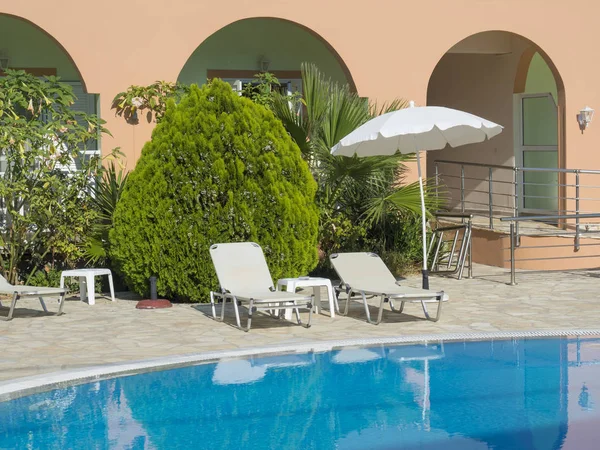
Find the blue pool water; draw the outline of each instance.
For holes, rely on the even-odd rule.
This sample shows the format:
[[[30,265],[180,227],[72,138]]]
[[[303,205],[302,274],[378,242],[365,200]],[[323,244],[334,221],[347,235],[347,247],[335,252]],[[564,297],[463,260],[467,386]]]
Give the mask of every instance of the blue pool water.
[[[600,415],[595,403],[600,402],[600,339],[562,338],[376,347],[340,350],[321,354],[304,354],[249,358],[124,377],[67,388],[0,403],[0,449],[196,449],[441,449],[600,449]]]

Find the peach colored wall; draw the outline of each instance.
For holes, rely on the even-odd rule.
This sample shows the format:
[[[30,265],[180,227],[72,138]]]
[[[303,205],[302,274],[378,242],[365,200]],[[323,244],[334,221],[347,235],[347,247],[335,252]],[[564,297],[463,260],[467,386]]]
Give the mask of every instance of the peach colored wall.
[[[434,176],[434,160],[444,160],[510,166],[514,166],[513,118],[513,98],[514,82],[520,57],[527,45],[517,39],[512,39],[511,53],[498,55],[494,54],[459,54],[449,53],[443,56],[431,77],[428,92],[428,105],[445,106],[467,111],[504,126],[503,132],[491,140],[480,143],[428,153],[428,176]],[[489,176],[487,168],[465,166],[465,190],[467,194],[465,200],[465,208],[472,211],[485,208],[488,203],[488,184],[485,180]],[[498,207],[496,212],[508,213],[514,206],[513,199],[508,194],[512,193],[513,171],[497,169],[493,171],[493,204]],[[454,207],[460,202],[460,166],[440,164],[439,169],[450,196],[449,207]]]
[[[575,8],[567,2],[544,2],[543,18],[539,18],[539,2],[532,0],[483,1],[479,0],[446,1],[373,0],[365,10],[363,2],[306,0],[300,4],[288,0],[249,2],[234,0],[222,6],[206,1],[173,0],[167,5],[161,0],[105,0],[100,8],[96,3],[66,0],[44,1],[36,0],[28,1],[0,0],[0,12],[25,18],[45,30],[64,47],[78,67],[90,93],[100,93],[102,114],[114,136],[105,140],[103,147],[121,146],[131,165],[137,159],[142,144],[150,135],[150,126],[134,128],[111,116],[110,101],[115,94],[130,84],[147,84],[158,79],[175,80],[190,55],[211,34],[230,23],[249,17],[279,17],[299,23],[317,33],[337,51],[351,73],[360,95],[382,100],[401,96],[425,105],[429,78],[440,58],[454,45],[470,35],[487,30],[504,30],[523,35],[537,44],[548,54],[560,72],[566,88],[566,121],[567,165],[573,167],[600,167],[600,132],[596,123],[581,135],[574,115],[586,104],[600,109],[600,92],[597,75],[600,71],[600,59],[595,58],[597,18],[600,14],[600,2],[588,2],[584,8]]]
[[[516,268],[531,270],[567,270],[580,269],[600,266],[600,255],[598,251],[599,239],[581,238],[581,247],[579,251],[575,251],[573,246],[574,242],[573,237],[539,236],[526,236],[521,238],[521,246],[515,249]],[[505,268],[510,269],[510,240],[509,235],[488,230],[474,229],[472,237],[473,253],[473,262]]]

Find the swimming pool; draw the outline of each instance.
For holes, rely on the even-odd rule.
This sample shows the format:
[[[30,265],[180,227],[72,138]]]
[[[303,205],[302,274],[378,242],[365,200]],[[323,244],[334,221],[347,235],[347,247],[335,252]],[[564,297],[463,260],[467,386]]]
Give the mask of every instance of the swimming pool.
[[[600,448],[600,415],[595,405],[600,398],[600,339],[591,338],[556,338],[458,342],[350,348],[323,353],[292,354],[231,360],[111,379],[47,392],[0,403],[0,448],[66,449],[71,448],[168,449],[191,448],[230,449],[438,449],[535,449]]]

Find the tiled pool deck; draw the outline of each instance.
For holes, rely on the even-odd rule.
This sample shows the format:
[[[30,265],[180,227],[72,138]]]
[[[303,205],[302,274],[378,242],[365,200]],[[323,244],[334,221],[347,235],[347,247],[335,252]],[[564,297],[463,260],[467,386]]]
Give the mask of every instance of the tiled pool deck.
[[[364,312],[359,302],[353,306],[348,317],[338,316],[332,319],[326,315],[313,315],[313,326],[309,329],[265,316],[256,316],[249,334],[208,317],[210,307],[206,305],[175,305],[168,310],[135,310],[136,300],[121,297],[115,304],[106,298],[98,297],[94,306],[90,306],[74,297],[67,300],[62,317],[43,314],[37,299],[25,299],[20,301],[13,320],[9,322],[0,321],[0,383],[27,376],[158,357],[248,348],[350,339],[460,333],[534,330],[600,329],[600,270],[557,272],[524,272],[517,275],[518,286],[507,286],[508,276],[506,270],[483,266],[475,266],[475,279],[456,280],[451,278],[431,277],[431,288],[445,290],[450,296],[450,302],[444,304],[441,321],[435,323],[425,320],[419,304],[408,304],[403,315],[385,311],[383,321],[378,327],[364,321]],[[419,287],[420,277],[412,277],[404,283]],[[3,302],[0,315],[6,317],[8,302]],[[56,311],[56,303],[48,300],[49,310]],[[229,316],[225,321],[231,324],[233,318]]]

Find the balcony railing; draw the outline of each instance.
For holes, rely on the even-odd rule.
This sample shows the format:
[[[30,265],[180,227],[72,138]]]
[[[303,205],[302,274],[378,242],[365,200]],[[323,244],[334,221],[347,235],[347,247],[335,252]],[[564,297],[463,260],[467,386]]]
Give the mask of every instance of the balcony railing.
[[[515,284],[515,269],[517,261],[527,261],[553,259],[600,258],[600,252],[595,253],[586,248],[585,254],[565,255],[558,250],[571,247],[576,254],[583,247],[600,246],[600,177],[600,170],[517,167],[458,161],[438,160],[434,162],[436,193],[448,197],[447,211],[473,215],[473,227],[490,229],[506,233],[510,238],[510,245],[504,248],[510,251],[510,259],[511,273],[511,284]],[[526,236],[573,237],[573,243],[556,243],[521,246],[521,238]],[[542,249],[553,248],[556,252],[546,252],[543,257],[519,257],[519,249]],[[582,238],[595,238],[599,241],[582,243]]]

